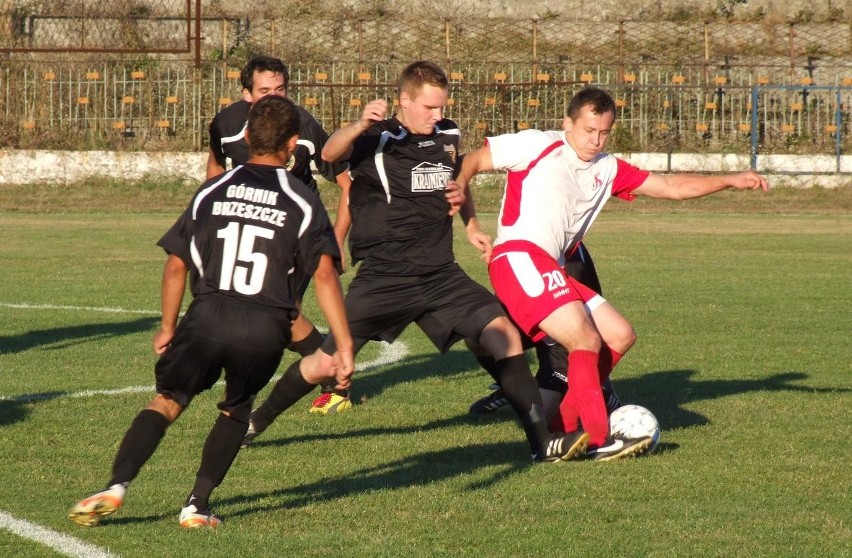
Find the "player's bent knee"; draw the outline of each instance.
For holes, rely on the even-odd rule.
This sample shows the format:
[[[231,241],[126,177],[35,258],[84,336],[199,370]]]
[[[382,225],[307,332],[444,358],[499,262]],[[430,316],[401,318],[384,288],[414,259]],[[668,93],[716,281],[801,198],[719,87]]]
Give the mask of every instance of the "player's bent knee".
[[[239,422],[248,424],[251,413],[251,401],[248,402],[233,408],[227,411],[222,411],[223,414]]]
[[[523,348],[519,331],[509,319],[505,316],[496,318],[487,325],[480,336],[479,343],[485,349],[497,360],[518,355],[523,353]]]
[[[157,394],[151,401],[146,408],[157,412],[164,416],[170,423],[175,421],[180,415],[184,408],[172,398],[165,394]]]

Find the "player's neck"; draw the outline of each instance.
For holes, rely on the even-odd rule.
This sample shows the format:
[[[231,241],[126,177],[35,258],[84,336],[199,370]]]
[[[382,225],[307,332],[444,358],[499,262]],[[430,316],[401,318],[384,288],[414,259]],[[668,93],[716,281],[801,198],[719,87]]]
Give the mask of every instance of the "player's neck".
[[[283,150],[273,154],[251,154],[246,163],[274,166],[285,166],[290,156],[289,151]]]

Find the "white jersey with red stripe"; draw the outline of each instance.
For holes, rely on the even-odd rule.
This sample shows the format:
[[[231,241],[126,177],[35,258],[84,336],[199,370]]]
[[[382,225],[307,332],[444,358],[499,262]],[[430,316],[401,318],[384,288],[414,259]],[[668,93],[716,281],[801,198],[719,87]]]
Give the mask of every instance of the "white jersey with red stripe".
[[[507,169],[506,184],[498,221],[497,237],[494,243],[495,247],[512,240],[524,240],[536,244],[561,264],[564,256],[570,254],[585,235],[611,195],[627,200],[636,199],[630,192],[642,184],[649,174],[610,154],[602,153],[589,162],[581,161],[567,142],[563,131],[526,130],[518,133],[501,135],[488,138],[494,169]]]

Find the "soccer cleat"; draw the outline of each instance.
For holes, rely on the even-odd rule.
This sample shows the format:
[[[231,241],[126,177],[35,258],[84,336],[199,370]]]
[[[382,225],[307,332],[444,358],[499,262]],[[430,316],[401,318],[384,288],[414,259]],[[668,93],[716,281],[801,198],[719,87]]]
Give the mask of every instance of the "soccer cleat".
[[[469,409],[469,414],[490,414],[509,404],[509,402],[499,384],[494,383],[488,387],[494,391],[490,394],[474,402]],[[622,406],[622,402],[613,388],[611,382],[608,381],[602,385],[602,391],[607,409],[607,413],[610,414],[616,409]]]
[[[222,524],[222,520],[213,513],[209,508],[200,512],[195,505],[191,504],[183,508],[180,513],[179,520],[180,526],[184,528],[206,528],[204,527],[214,528],[218,527]]]
[[[310,413],[320,414],[337,413],[343,412],[350,409],[352,406],[348,393],[344,396],[334,392],[323,392],[313,402],[309,410]]]
[[[498,410],[509,403],[502,389],[496,384],[492,384],[491,388],[495,390],[490,394],[476,401],[470,406],[469,411],[470,414],[489,414]]]
[[[588,450],[586,455],[591,458],[600,461],[607,461],[642,455],[649,451],[653,444],[653,438],[649,436],[636,438],[611,437],[608,437],[603,446]]]
[[[544,446],[541,451],[531,455],[534,462],[550,462],[574,460],[584,455],[587,449],[589,437],[587,433],[583,431],[578,431],[574,432],[561,434],[554,434],[546,441]]]
[[[241,444],[241,448],[245,448],[253,444],[253,440],[261,433],[255,430],[254,424],[250,419],[248,428]]]
[[[96,526],[102,518],[115,512],[122,506],[124,497],[126,493],[126,489],[120,485],[119,484],[94,494],[78,502],[68,513],[68,518],[79,525],[84,526]]]

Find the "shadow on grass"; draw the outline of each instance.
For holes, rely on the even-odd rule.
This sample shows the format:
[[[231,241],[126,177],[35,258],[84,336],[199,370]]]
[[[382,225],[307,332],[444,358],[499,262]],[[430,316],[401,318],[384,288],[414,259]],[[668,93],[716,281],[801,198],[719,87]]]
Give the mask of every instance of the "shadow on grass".
[[[23,334],[0,336],[0,355],[18,353],[33,349],[40,350],[53,350],[62,349],[77,344],[85,343],[147,331],[153,331],[160,318],[146,317],[126,322],[111,322],[64,327],[31,331]],[[51,400],[68,394],[64,391],[49,391],[51,392],[31,393],[4,397],[0,396],[0,428],[26,419],[31,412],[28,403]]]
[[[489,487],[529,467],[537,466],[528,460],[526,443],[520,441],[468,445],[440,450],[417,453],[374,466],[354,470],[343,477],[325,478],[307,484],[214,500],[217,505],[234,507],[227,515],[232,518],[285,509],[293,509],[372,491],[400,489],[424,486],[473,473],[483,468],[496,469],[489,477],[471,482],[464,489],[474,491]],[[696,371],[687,369],[653,372],[640,377],[620,380],[615,384],[624,401],[642,404],[654,410],[666,430],[710,423],[709,419],[684,408],[688,403],[751,392],[785,391],[789,392],[826,393],[838,392],[836,388],[814,388],[793,383],[807,379],[808,375],[800,372],[779,373],[762,379],[695,380]],[[472,415],[463,410],[458,414],[437,420],[401,426],[373,427],[262,440],[255,442],[256,447],[271,447],[318,441],[335,441],[392,435],[405,435],[496,421],[517,420],[512,412],[505,408],[491,415]],[[436,376],[445,376],[471,372],[471,358],[464,353],[407,358],[395,365],[364,376],[358,386],[373,398],[393,384]],[[172,516],[173,512],[167,514],[116,518],[110,522],[116,524],[154,521]],[[677,451],[679,444],[663,443],[657,452]]]
[[[31,411],[27,404],[32,402],[43,401],[47,401],[67,395],[66,391],[52,391],[39,393],[25,394],[11,398],[0,398],[0,427],[7,426],[26,419],[29,415]]]
[[[0,354],[11,354],[33,349],[47,349],[52,350],[65,348],[77,344],[148,331],[153,332],[159,322],[159,317],[147,317],[125,322],[110,322],[94,324],[88,324],[31,331],[20,335],[0,336]]]
[[[501,469],[487,479],[468,485],[467,490],[479,490],[497,483],[523,469],[534,466],[560,466],[551,464],[536,465],[529,461],[516,458],[526,452],[526,443],[502,443],[474,444],[442,450],[414,454],[376,466],[371,466],[348,472],[345,476],[321,479],[315,482],[281,489],[242,495],[220,499],[214,496],[212,504],[215,510],[228,505],[237,508],[227,513],[226,520],[239,517],[291,508],[295,509],[341,498],[376,491],[400,489],[423,486],[472,473],[484,467],[497,467]],[[165,514],[151,514],[144,516],[128,516],[108,519],[108,523],[117,525],[152,521],[177,516],[175,511]],[[421,429],[411,427],[403,430],[414,432]],[[269,499],[273,500],[262,504],[257,502]]]

